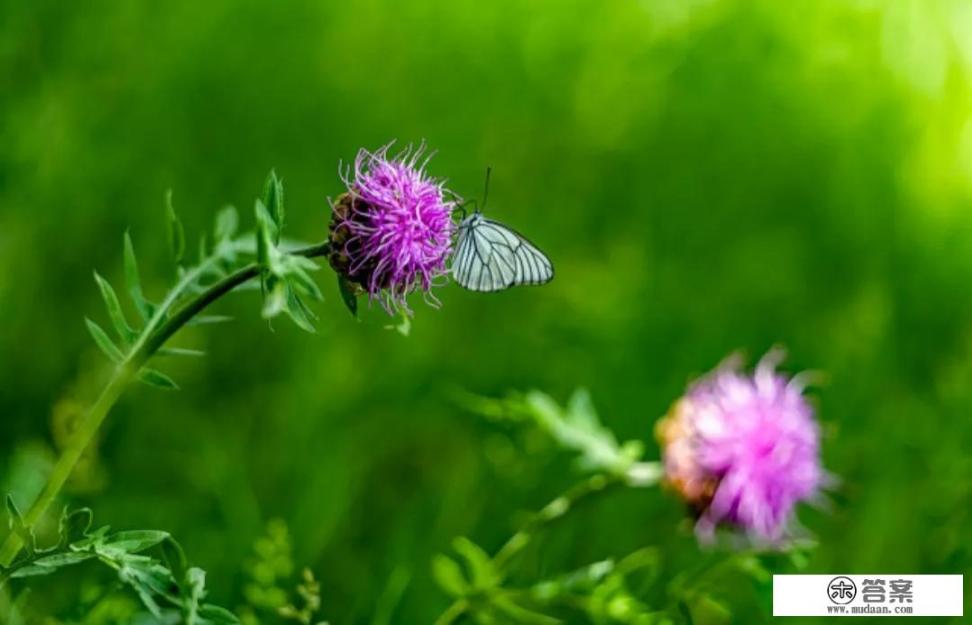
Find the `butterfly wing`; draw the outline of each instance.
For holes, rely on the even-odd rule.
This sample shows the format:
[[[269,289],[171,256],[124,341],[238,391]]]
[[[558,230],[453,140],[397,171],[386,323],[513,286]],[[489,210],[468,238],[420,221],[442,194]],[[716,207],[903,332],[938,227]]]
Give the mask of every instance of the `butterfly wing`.
[[[471,290],[486,292],[496,291],[519,285],[539,285],[550,281],[553,276],[552,264],[545,254],[520,234],[498,222],[486,219],[477,214],[469,218],[460,228],[460,234],[452,267],[453,277],[463,287]]]

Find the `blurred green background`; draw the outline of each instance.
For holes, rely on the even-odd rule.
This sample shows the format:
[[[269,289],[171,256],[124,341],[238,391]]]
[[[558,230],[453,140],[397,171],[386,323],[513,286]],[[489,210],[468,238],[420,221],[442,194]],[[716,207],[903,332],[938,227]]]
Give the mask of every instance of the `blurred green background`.
[[[167,365],[184,390],[134,389],[123,398],[65,499],[115,527],[169,529],[208,573],[213,601],[241,606],[254,542],[275,517],[288,526],[295,565],[311,567],[323,585],[324,615],[334,624],[368,623],[391,578],[411,580],[395,610],[395,623],[430,623],[448,601],[429,578],[428,559],[462,534],[493,550],[511,533],[519,511],[539,507],[576,478],[564,454],[471,416],[452,399],[458,388],[493,396],[535,386],[563,399],[575,386],[588,386],[605,422],[624,438],[643,438],[655,456],[652,426],[690,379],[738,348],[755,358],[777,342],[789,348],[788,368],[822,370],[828,382],[815,393],[825,433],[825,463],[841,480],[828,511],[803,510],[802,520],[821,542],[807,563],[809,572],[971,573],[972,550],[972,2],[960,0],[626,0],[271,2],[1,2],[0,9],[0,449],[5,489],[30,494],[62,434],[72,401],[89,402],[107,366],[83,329],[82,317],[104,318],[91,270],[121,281],[121,234],[131,231],[150,295],[159,295],[173,277],[163,234],[162,197],[169,187],[190,233],[202,231],[225,202],[249,214],[267,171],[274,166],[285,182],[290,235],[310,242],[325,237],[329,197],[342,192],[336,165],[362,147],[425,140],[439,152],[429,168],[463,196],[479,197],[485,166],[493,166],[489,213],[530,235],[554,259],[558,276],[550,286],[486,296],[447,287],[439,311],[418,302],[410,338],[389,331],[378,307],[356,322],[344,311],[330,272],[318,274],[327,296],[317,334],[309,337],[282,319],[269,330],[255,292],[245,292],[217,305],[234,324],[188,329],[176,343],[206,350],[207,358]],[[701,557],[679,503],[653,489],[607,497],[544,536],[522,571],[530,579],[651,544],[661,545],[666,571],[676,571]],[[736,622],[769,622],[769,595],[744,580],[727,595]],[[78,586],[62,576],[34,599],[53,609],[71,603]]]

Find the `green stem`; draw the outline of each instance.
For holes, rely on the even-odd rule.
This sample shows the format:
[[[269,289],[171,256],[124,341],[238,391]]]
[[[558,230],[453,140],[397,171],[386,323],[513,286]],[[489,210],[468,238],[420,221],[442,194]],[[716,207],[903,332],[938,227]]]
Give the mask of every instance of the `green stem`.
[[[493,564],[502,579],[506,577],[508,567],[515,557],[525,549],[536,534],[564,516],[581,502],[593,495],[624,485],[643,487],[657,482],[658,469],[656,463],[636,463],[639,472],[599,473],[591,476],[576,484],[532,515],[522,527],[508,539],[492,559]],[[436,621],[436,625],[448,625],[462,616],[469,607],[468,601],[464,599],[456,599]]]
[[[539,511],[533,514],[523,526],[502,546],[493,559],[494,566],[502,573],[512,560],[527,547],[532,539],[538,532],[564,516],[581,501],[594,494],[602,492],[625,483],[624,475],[606,474],[595,474],[576,484],[561,495],[551,501]]]
[[[435,621],[434,625],[450,625],[465,613],[469,606],[467,601],[463,599],[458,599],[452,604]]]
[[[127,386],[151,357],[182,327],[211,304],[237,287],[260,275],[260,267],[255,263],[248,264],[220,280],[181,307],[176,313],[166,319],[166,314],[184,292],[220,259],[214,256],[185,274],[178,284],[171,290],[126,356],[115,368],[109,381],[87,413],[83,416],[57,461],[45,486],[24,517],[24,524],[32,529],[53,503],[112,408]],[[12,532],[0,548],[0,566],[9,567],[23,546],[21,538]],[[327,255],[330,245],[326,242],[292,252],[309,258]]]

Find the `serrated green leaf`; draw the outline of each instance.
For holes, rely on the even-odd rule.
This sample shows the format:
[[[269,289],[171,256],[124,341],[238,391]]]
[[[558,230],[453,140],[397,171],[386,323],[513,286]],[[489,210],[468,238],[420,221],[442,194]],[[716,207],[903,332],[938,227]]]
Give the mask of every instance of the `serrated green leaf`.
[[[185,589],[184,594],[187,594],[183,603],[183,609],[185,621],[185,625],[198,625],[198,612],[200,607],[200,603],[205,596],[205,587],[206,573],[201,569],[193,567],[188,570],[185,575]]]
[[[461,597],[468,594],[469,586],[458,563],[444,555],[440,554],[433,557],[432,562],[432,569],[433,577],[441,589],[448,594],[454,597]]]
[[[69,544],[83,539],[87,534],[90,528],[93,518],[93,512],[88,508],[81,508],[69,512],[66,506],[59,521],[59,543],[61,547],[65,547]]]
[[[121,308],[120,303],[113,288],[108,281],[103,278],[95,270],[94,277],[98,286],[107,310],[108,314],[116,333],[123,344],[128,344],[132,342],[138,334],[130,327]]]
[[[57,568],[39,566],[32,564],[17,569],[8,575],[12,579],[19,579],[40,576],[49,575],[55,572]]]
[[[51,570],[80,563],[95,557],[93,553],[79,552],[65,552],[42,557],[34,561],[33,565],[41,567],[50,568]]]
[[[177,390],[179,387],[171,378],[157,370],[149,368],[143,368],[138,375],[139,380],[149,385],[168,390]]]
[[[60,569],[91,560],[99,560],[116,571],[120,581],[134,590],[145,607],[156,619],[167,618],[180,612],[186,625],[238,625],[239,621],[229,612],[217,606],[200,604],[205,596],[205,572],[200,569],[187,569],[181,547],[165,532],[149,530],[125,531],[108,536],[108,527],[102,527],[92,533],[87,533],[91,518],[90,510],[82,509],[73,512],[63,511],[60,524],[61,539],[57,545],[45,550],[36,550],[32,535],[26,535],[27,554],[16,561],[10,570],[0,569],[0,580],[47,575]],[[17,534],[30,531],[25,528],[19,509],[9,496],[7,504],[11,525]],[[167,566],[154,556],[139,553],[160,545]],[[65,545],[66,537],[83,535],[80,540]],[[173,576],[173,569],[179,573],[178,577]]]
[[[118,347],[116,346],[103,329],[90,319],[85,318],[85,322],[88,329],[97,346],[104,352],[113,363],[121,363],[124,359],[124,355]]]
[[[129,553],[137,553],[158,545],[169,538],[169,534],[163,531],[149,530],[136,530],[132,531],[123,531],[106,537],[103,545]]]
[[[109,530],[109,526],[102,526],[95,530],[86,534],[83,538],[70,544],[69,548],[74,551],[82,551],[97,547],[102,544]]]
[[[172,192],[170,189],[166,194],[165,202],[170,248],[176,263],[180,263],[183,258],[185,250],[185,236],[183,226],[174,209],[172,201]]]
[[[344,277],[338,274],[337,278],[340,294],[345,305],[353,317],[357,318],[357,291],[356,286]]]
[[[157,596],[166,596],[175,584],[168,569],[160,565],[150,558],[126,554],[114,563],[118,568],[119,579],[133,588],[139,596],[144,606],[157,618],[161,618],[161,608],[156,600]]]
[[[232,239],[238,230],[239,218],[238,212],[234,206],[225,206],[217,215],[215,222],[214,237],[217,242]]]
[[[154,306],[144,297],[134,248],[130,234],[126,231],[123,244],[123,260],[126,288],[135,307],[144,321],[151,319],[154,313]]]
[[[630,465],[632,458],[622,451],[613,432],[600,423],[585,390],[577,391],[570,401],[566,410],[561,408],[551,397],[539,391],[533,390],[526,395],[524,405],[537,424],[549,433],[561,446],[579,452],[581,465],[587,470],[623,471]]]

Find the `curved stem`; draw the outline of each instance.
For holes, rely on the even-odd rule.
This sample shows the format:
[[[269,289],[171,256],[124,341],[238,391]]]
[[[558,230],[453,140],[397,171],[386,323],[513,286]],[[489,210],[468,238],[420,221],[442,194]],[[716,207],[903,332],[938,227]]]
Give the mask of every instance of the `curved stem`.
[[[576,484],[535,513],[527,521],[517,532],[510,537],[493,558],[493,564],[502,574],[513,558],[523,551],[539,531],[564,516],[581,501],[592,495],[624,483],[623,475],[607,474],[595,474]]]
[[[458,599],[449,606],[436,620],[434,625],[450,625],[463,615],[469,606],[467,601],[463,599]]]
[[[248,264],[220,280],[181,307],[177,312],[166,320],[165,315],[187,288],[218,261],[218,257],[212,257],[187,273],[169,293],[126,356],[115,368],[109,381],[87,413],[83,416],[57,461],[43,490],[24,516],[24,524],[30,529],[41,519],[58,495],[108,414],[127,386],[151,357],[182,327],[211,304],[237,287],[260,275],[260,267],[255,263]],[[9,567],[24,545],[18,535],[11,533],[0,548],[0,566]],[[291,253],[311,258],[327,255],[330,244],[324,243],[297,250]]]
[[[637,462],[617,472],[601,473],[595,474],[574,485],[531,516],[523,526],[507,540],[491,560],[502,581],[508,573],[506,569],[517,555],[525,549],[536,534],[564,516],[582,501],[596,494],[605,492],[620,486],[639,488],[653,486],[661,479],[662,469],[659,462]],[[455,601],[437,618],[436,625],[445,625],[450,624],[462,616],[470,608],[467,599],[460,598]]]
[[[531,516],[523,526],[507,540],[492,559],[492,563],[502,579],[506,577],[506,569],[515,557],[523,551],[538,532],[565,516],[568,512],[582,501],[595,494],[604,492],[614,487],[633,483],[625,473],[598,473],[587,478],[573,486]],[[461,598],[453,602],[440,616],[436,621],[436,625],[447,625],[458,619],[469,607],[469,602]]]

